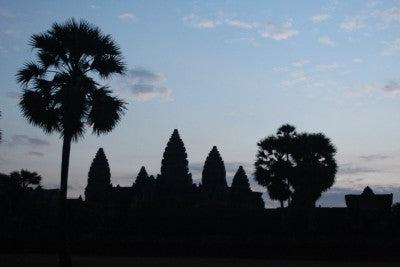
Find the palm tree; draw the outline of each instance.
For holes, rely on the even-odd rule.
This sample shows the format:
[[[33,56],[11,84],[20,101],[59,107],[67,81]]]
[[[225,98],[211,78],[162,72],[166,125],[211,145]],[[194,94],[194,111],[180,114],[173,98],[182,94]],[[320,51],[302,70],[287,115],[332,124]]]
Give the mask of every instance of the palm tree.
[[[37,50],[37,62],[27,62],[17,73],[17,80],[23,89],[19,104],[23,115],[30,123],[41,128],[47,133],[59,132],[63,141],[61,171],[59,224],[60,238],[60,266],[71,266],[70,259],[67,252],[65,223],[66,217],[66,202],[68,178],[68,171],[71,141],[78,141],[83,135],[87,126],[91,127],[94,134],[100,135],[110,132],[118,123],[126,108],[126,103],[112,95],[108,87],[99,85],[93,78],[95,74],[104,79],[110,78],[114,74],[124,74],[125,66],[119,47],[115,44],[110,35],[103,35],[99,28],[85,21],[76,22],[73,18],[62,24],[54,23],[50,29],[44,32],[32,35],[29,43],[33,50]]]
[[[277,130],[276,135],[271,135],[263,139],[257,143],[259,149],[257,153],[255,165],[256,170],[254,177],[259,184],[267,188],[268,193],[271,199],[279,201],[282,209],[284,206],[284,201],[288,200],[288,206],[289,206],[292,193],[290,186],[289,179],[291,176],[294,163],[291,156],[293,144],[293,140],[295,139],[297,134],[295,130],[295,127],[288,124],[283,125]]]

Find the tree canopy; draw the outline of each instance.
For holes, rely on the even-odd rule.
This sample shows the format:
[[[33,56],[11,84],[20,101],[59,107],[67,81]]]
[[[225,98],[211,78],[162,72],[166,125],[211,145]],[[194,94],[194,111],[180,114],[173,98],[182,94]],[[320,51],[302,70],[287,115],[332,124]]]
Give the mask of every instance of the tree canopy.
[[[125,109],[125,102],[111,95],[111,91],[105,86],[100,86],[89,73],[98,74],[100,78],[106,79],[115,74],[123,74],[125,67],[119,47],[115,44],[110,35],[103,35],[99,29],[85,21],[76,22],[73,18],[62,24],[54,23],[51,29],[42,33],[32,35],[29,45],[37,52],[37,62],[29,61],[17,73],[17,80],[22,86],[24,90],[19,103],[22,113],[30,123],[41,128],[47,133],[58,132],[63,136],[67,136],[75,140],[83,136],[86,126],[90,126],[94,134],[100,134],[110,132],[118,122]]]
[[[280,201],[282,207],[284,206],[283,202],[289,199],[292,193],[290,186],[289,179],[292,173],[294,164],[292,160],[293,144],[297,134],[293,126],[287,124],[282,126],[277,130],[276,135],[269,136],[257,143],[259,149],[257,153],[255,165],[256,169],[255,174],[255,180],[261,185],[266,187],[271,199]]]
[[[321,194],[333,185],[337,167],[335,159],[336,150],[327,137],[321,133],[302,133],[298,134],[293,126],[287,124],[280,127],[275,135],[269,136],[258,143],[259,148],[255,165],[256,169],[255,174],[255,180],[261,185],[266,187],[271,199],[279,200],[283,208],[283,201],[288,200],[290,206],[297,207],[310,207],[315,205]]]

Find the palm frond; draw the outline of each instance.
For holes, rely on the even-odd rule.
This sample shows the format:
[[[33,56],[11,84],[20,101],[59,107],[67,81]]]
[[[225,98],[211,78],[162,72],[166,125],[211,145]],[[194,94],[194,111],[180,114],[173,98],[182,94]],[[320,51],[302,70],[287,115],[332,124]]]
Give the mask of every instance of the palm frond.
[[[32,62],[29,62],[25,64],[23,68],[19,69],[16,75],[17,81],[19,83],[25,86],[34,78],[43,76],[45,74],[45,70],[36,64]]]
[[[43,129],[46,133],[50,133],[54,131],[59,130],[59,114],[57,109],[53,107],[51,102],[46,97],[42,92],[29,90],[24,90],[19,103],[20,108],[23,115],[28,121],[30,123]]]
[[[86,122],[93,126],[93,131],[97,134],[106,133],[112,130],[120,119],[125,109],[125,102],[115,97],[111,96],[110,91],[105,88],[98,89],[99,86],[88,73],[96,73],[102,78],[108,78],[113,74],[122,74],[125,70],[125,64],[122,58],[120,49],[112,39],[110,35],[104,35],[99,28],[83,20],[79,22],[72,18],[63,23],[54,23],[50,29],[44,32],[32,35],[29,43],[33,49],[37,51],[38,63],[29,62],[23,68],[19,70],[16,76],[19,83],[24,86],[24,92],[20,101],[20,109],[29,122],[44,129],[46,133],[58,130],[62,136],[69,135],[75,141],[84,135]],[[27,87],[32,81],[31,88]]]
[[[88,124],[92,126],[93,133],[98,135],[112,131],[117,124],[120,120],[126,109],[126,103],[120,99],[116,97],[110,95],[110,91],[105,88],[100,88],[95,91],[92,95],[91,105],[91,109],[88,115]]]
[[[120,74],[124,73],[125,69],[125,64],[119,56],[115,56],[111,55],[113,56],[101,56],[95,57],[91,65],[90,69],[97,71],[102,78],[107,78],[111,75],[116,73]]]

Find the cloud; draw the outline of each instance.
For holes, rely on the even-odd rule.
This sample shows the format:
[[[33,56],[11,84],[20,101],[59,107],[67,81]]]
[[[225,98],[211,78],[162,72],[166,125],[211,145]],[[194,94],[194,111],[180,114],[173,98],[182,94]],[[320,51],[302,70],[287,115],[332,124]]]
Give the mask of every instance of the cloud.
[[[235,19],[227,19],[226,18],[225,23],[231,26],[240,28],[245,29],[252,29],[257,26],[255,23],[250,23]]]
[[[384,10],[380,12],[381,17],[385,20],[388,21],[393,21],[400,22],[400,8],[390,8],[385,10]]]
[[[304,72],[300,71],[295,71],[290,73],[290,79],[284,80],[282,83],[283,86],[290,87],[296,85],[300,83],[306,82],[310,79],[309,78],[305,76]]]
[[[146,69],[142,67],[136,67],[134,68],[129,70],[127,74],[127,78],[132,81],[136,82],[145,83],[152,83],[161,82],[165,80],[164,76],[148,69]]]
[[[131,92],[134,99],[141,100],[147,100],[151,99],[155,97],[159,97],[167,100],[170,99],[171,91],[169,88],[165,87],[159,87],[151,84],[147,84],[137,83],[139,84],[134,84],[130,89]]]
[[[290,70],[290,68],[288,67],[273,67],[272,71],[273,70],[275,72],[282,73],[289,72]]]
[[[183,24],[190,27],[199,28],[213,28],[222,24],[221,21],[217,20],[206,19],[194,14],[191,14],[187,16],[182,17]]]
[[[11,142],[6,143],[7,145],[12,147],[15,146],[19,146],[21,145],[26,146],[37,147],[50,146],[50,142],[47,141],[42,139],[37,138],[33,138],[26,135],[15,135],[11,137]]]
[[[352,91],[350,94],[352,96],[363,96],[370,93],[374,91],[378,88],[378,85],[375,83],[368,83],[363,85],[357,89]]]
[[[363,166],[358,165],[350,163],[347,163],[343,164],[339,164],[338,173],[338,174],[347,175],[353,175],[369,173],[375,173],[379,171],[377,169],[373,169],[369,167]]]
[[[99,9],[99,6],[93,5],[89,5],[89,8],[93,10],[98,9]]]
[[[311,15],[310,20],[315,23],[317,22],[321,22],[329,19],[331,17],[327,14],[317,14],[312,16]]]
[[[292,63],[292,66],[298,68],[296,67],[301,67],[307,64],[308,62],[309,64],[309,61],[305,59],[303,59]]]
[[[398,94],[400,91],[400,83],[399,83],[395,81],[389,81],[382,89],[382,90],[384,94],[392,96]]]
[[[351,32],[352,31],[366,27],[364,22],[366,18],[366,16],[349,16],[351,17],[346,17],[342,23],[340,24],[340,28],[345,31]]]
[[[398,38],[394,40],[389,42],[384,42],[382,43],[386,46],[385,48],[381,54],[381,55],[386,56],[390,56],[396,53],[400,50],[400,38]]]
[[[10,18],[14,18],[16,15],[12,12],[6,9],[0,7],[0,17]]]
[[[5,30],[4,29],[4,34],[11,37],[15,37],[19,36],[19,31],[13,28],[9,28]]]
[[[265,24],[253,22],[248,22],[241,20],[233,18],[223,19],[224,18],[215,19],[211,19],[203,17],[193,14],[182,17],[182,21],[185,26],[202,29],[209,29],[214,28],[218,26],[228,26],[248,30],[258,30],[258,34],[263,38],[269,38],[278,41],[285,40],[289,38],[298,34],[299,32],[292,28],[292,19],[290,19],[284,23],[267,23]]]
[[[355,63],[362,63],[363,61],[363,59],[361,58],[354,58],[353,61]]]
[[[44,153],[35,151],[31,151],[27,153],[28,155],[38,157],[44,157],[45,155]]]
[[[121,78],[121,89],[127,96],[136,100],[146,101],[156,97],[166,100],[171,100],[170,96],[171,94],[171,89],[167,87],[159,84],[165,81],[165,77],[163,75],[148,69],[141,67],[136,67],[127,71],[127,75]]]
[[[319,64],[315,66],[315,70],[319,72],[330,71],[332,71],[339,68],[343,68],[345,66],[342,64],[332,63],[334,64]]]
[[[270,23],[266,24],[259,32],[260,36],[264,38],[270,38],[277,41],[285,40],[291,37],[298,35],[298,31],[292,28],[292,20],[288,20],[288,21],[282,24]]]
[[[19,99],[20,95],[20,93],[10,91],[6,93],[6,96],[12,99]]]
[[[368,161],[382,160],[390,158],[390,156],[382,154],[374,154],[370,155],[360,156],[361,159],[365,161],[366,161],[370,162]]]
[[[138,17],[135,14],[131,13],[124,13],[118,16],[119,19],[129,21],[136,22],[138,21]]]
[[[333,40],[332,41],[330,37],[326,36],[323,36],[319,37],[319,42],[325,45],[327,45],[333,47],[335,46],[335,42]]]

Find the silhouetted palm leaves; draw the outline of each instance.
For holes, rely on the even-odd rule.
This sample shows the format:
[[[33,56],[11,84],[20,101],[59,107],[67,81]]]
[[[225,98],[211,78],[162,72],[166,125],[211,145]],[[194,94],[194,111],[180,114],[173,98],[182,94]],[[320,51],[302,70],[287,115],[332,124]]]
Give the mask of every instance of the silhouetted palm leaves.
[[[93,133],[97,135],[110,132],[119,121],[125,110],[125,103],[116,97],[111,95],[111,91],[106,87],[102,87],[93,79],[93,74],[97,74],[100,78],[105,79],[114,74],[122,74],[125,68],[119,47],[115,44],[110,35],[103,35],[100,29],[84,21],[76,22],[73,18],[62,24],[54,23],[49,31],[33,35],[29,43],[32,48],[37,51],[37,62],[28,62],[17,73],[17,80],[24,89],[19,103],[23,115],[30,123],[43,129],[46,133],[59,132],[63,140],[61,180],[60,221],[62,229],[65,218],[65,207],[67,187],[69,157],[71,141],[77,141],[84,133],[87,125],[92,127]],[[71,264],[60,262],[64,267]]]
[[[275,136],[269,136],[258,143],[259,148],[255,165],[256,169],[255,174],[255,178],[258,183],[267,188],[270,198],[281,202],[282,207],[285,200],[292,201],[291,206],[304,207],[314,206],[321,194],[333,185],[337,167],[336,162],[334,158],[336,150],[327,137],[321,133],[312,134],[306,133],[297,134],[294,127],[290,125],[283,125],[278,130]]]

